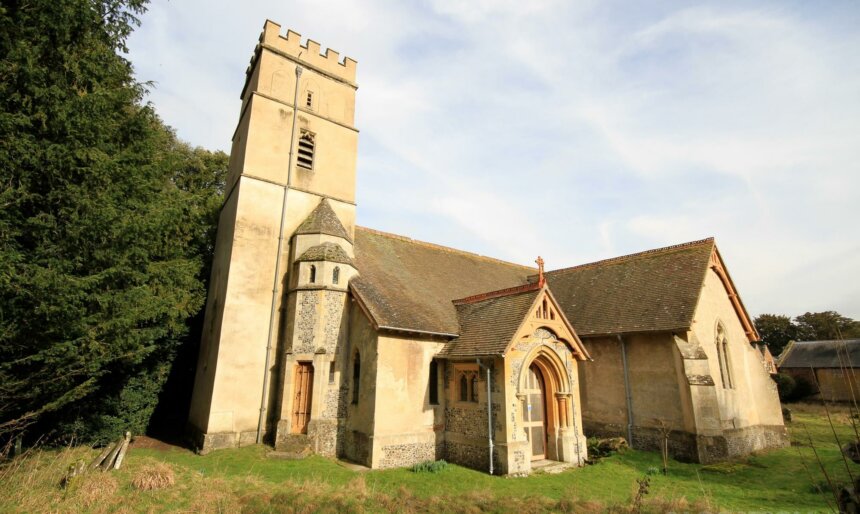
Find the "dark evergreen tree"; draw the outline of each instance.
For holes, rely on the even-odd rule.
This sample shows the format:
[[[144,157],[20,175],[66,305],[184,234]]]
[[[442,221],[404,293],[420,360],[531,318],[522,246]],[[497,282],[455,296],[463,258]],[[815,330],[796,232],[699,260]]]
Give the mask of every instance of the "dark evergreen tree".
[[[789,316],[769,314],[763,314],[758,316],[754,320],[754,324],[763,341],[767,344],[771,352],[774,356],[778,356],[789,342],[796,339],[796,327]]]
[[[127,428],[140,432],[146,427],[173,360],[203,304],[217,208],[226,167],[226,157],[181,145],[143,100],[145,88],[134,80],[131,64],[122,56],[127,38],[145,8],[146,0],[7,0],[0,9],[0,435],[30,428],[30,432],[67,436],[74,433],[86,440],[104,440]]]

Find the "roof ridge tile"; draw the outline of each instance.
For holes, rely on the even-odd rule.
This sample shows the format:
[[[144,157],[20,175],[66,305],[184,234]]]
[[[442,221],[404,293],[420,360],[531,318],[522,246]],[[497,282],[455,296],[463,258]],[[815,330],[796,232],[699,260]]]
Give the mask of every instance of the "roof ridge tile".
[[[459,299],[451,300],[455,305],[472,304],[491,299],[527,292],[539,290],[543,287],[536,283],[523,284],[525,285],[516,286],[499,290],[482,293]]]

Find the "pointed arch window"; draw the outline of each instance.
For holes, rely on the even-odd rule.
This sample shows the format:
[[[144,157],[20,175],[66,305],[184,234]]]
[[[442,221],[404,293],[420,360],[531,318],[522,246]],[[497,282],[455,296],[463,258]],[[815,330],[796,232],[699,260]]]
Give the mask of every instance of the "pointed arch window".
[[[315,283],[316,281],[316,267],[312,264],[309,269],[309,282],[311,283]]]
[[[715,343],[722,384],[724,389],[732,389],[733,387],[731,368],[728,350],[728,343],[724,327],[719,323],[716,330]]]
[[[465,374],[460,376],[459,385],[459,397],[460,401],[469,401],[468,386],[468,380]]]
[[[339,284],[340,271],[339,267],[335,267],[332,274],[332,283],[336,285]]]
[[[478,379],[476,374],[473,374],[471,378],[470,385],[470,390],[471,396],[470,401],[474,402],[478,402]]]
[[[352,387],[352,404],[358,404],[359,398],[360,374],[361,371],[360,356],[359,352],[356,352],[354,357],[353,368],[353,374],[352,378],[353,382]]]

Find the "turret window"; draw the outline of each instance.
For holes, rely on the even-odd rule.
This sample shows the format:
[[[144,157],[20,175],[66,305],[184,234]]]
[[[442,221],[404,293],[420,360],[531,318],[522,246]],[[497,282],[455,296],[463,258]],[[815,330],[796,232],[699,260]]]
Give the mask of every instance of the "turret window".
[[[309,271],[309,282],[311,283],[315,283],[316,281],[316,267],[313,265],[311,265]]]
[[[332,274],[332,283],[336,285],[339,283],[340,271],[339,267],[335,267]]]
[[[305,130],[302,130],[298,141],[298,146],[297,165],[304,168],[312,170],[314,165],[315,143],[315,134]]]

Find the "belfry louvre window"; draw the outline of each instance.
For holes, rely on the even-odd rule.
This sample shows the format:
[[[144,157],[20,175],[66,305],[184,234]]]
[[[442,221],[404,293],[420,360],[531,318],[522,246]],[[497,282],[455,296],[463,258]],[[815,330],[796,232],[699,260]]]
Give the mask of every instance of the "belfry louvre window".
[[[302,130],[298,142],[298,146],[297,165],[304,168],[312,170],[314,163],[315,141],[315,134],[308,131]]]

